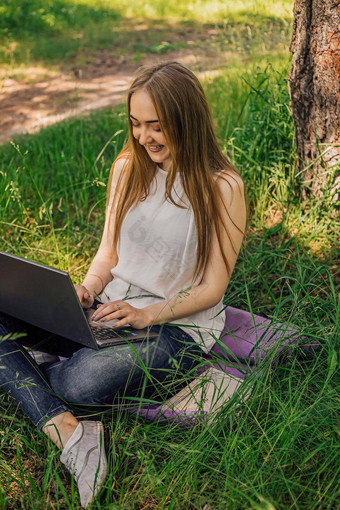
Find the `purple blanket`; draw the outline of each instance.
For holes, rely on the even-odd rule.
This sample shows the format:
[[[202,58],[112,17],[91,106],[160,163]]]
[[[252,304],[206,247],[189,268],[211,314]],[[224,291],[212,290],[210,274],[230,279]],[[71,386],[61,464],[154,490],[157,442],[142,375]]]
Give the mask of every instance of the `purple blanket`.
[[[197,372],[198,378],[185,389],[163,404],[152,404],[128,410],[147,419],[191,425],[199,421],[208,421],[223,405],[227,401],[238,393],[240,398],[238,404],[250,395],[249,389],[242,390],[245,385],[244,379],[265,358],[270,359],[272,364],[277,362],[279,354],[283,351],[289,356],[292,351],[292,347],[299,345],[304,351],[314,351],[319,345],[315,342],[310,342],[295,329],[280,323],[273,324],[269,319],[232,307],[227,307],[225,311],[226,315],[225,326],[219,339],[215,344],[206,359],[206,364],[198,368]]]

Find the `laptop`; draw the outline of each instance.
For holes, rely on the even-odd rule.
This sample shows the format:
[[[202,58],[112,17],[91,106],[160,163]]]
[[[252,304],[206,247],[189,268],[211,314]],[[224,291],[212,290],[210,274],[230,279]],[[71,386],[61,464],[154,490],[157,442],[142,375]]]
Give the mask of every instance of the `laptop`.
[[[150,331],[149,328],[137,329],[128,326],[113,328],[118,319],[102,323],[91,321],[91,316],[94,312],[94,309],[84,310],[81,305],[70,277],[66,272],[10,254],[0,251],[0,311],[33,325],[87,347],[98,350],[110,346],[122,344],[126,342],[140,342],[147,338],[157,337],[159,333]]]

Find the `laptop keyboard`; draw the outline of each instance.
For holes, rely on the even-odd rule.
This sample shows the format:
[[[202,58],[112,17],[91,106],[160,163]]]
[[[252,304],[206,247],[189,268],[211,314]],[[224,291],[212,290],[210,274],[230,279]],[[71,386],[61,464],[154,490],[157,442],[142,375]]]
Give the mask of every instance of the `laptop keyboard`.
[[[113,339],[117,338],[121,338],[123,339],[127,337],[132,337],[130,336],[134,334],[130,331],[125,329],[121,329],[117,331],[113,329],[109,328],[105,328],[98,326],[97,326],[90,324],[90,327],[95,339],[100,341]]]

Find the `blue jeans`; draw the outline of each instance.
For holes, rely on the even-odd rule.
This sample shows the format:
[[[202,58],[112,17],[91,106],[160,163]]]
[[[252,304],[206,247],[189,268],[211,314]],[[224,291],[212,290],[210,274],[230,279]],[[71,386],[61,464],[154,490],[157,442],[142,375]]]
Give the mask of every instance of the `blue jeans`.
[[[66,360],[38,366],[22,345],[49,352],[52,350],[44,347],[44,340],[52,334],[13,318],[0,312],[0,386],[7,393],[19,404],[25,413],[39,429],[49,420],[60,413],[71,410],[70,405],[100,406],[112,402],[117,397],[135,397],[148,396],[167,384],[179,379],[200,361],[202,350],[188,334],[178,327],[172,326],[153,326],[149,329],[158,333],[157,337],[129,345],[122,345],[111,347],[97,351],[74,344],[68,340],[54,335],[55,352],[62,356],[71,356]],[[27,335],[17,340],[9,338],[2,339],[6,334],[23,332]]]

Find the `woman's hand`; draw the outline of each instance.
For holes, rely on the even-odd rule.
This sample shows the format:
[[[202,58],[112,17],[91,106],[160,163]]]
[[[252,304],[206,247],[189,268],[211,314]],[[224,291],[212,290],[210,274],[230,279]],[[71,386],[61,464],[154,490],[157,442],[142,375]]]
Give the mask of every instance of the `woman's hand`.
[[[102,322],[106,322],[113,319],[120,319],[114,325],[113,327],[120,327],[128,324],[137,329],[142,329],[150,325],[151,322],[144,309],[139,309],[132,306],[125,301],[121,300],[110,302],[104,304],[98,305],[97,309],[90,319],[92,320]]]
[[[94,297],[90,293],[84,285],[74,285],[76,291],[82,307],[87,309],[91,307],[94,301]]]

